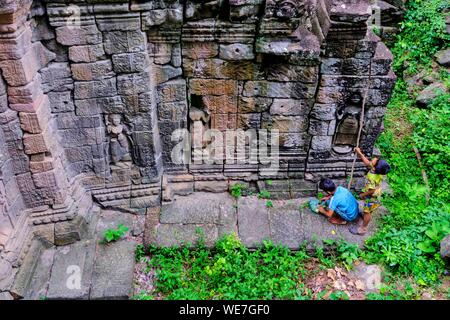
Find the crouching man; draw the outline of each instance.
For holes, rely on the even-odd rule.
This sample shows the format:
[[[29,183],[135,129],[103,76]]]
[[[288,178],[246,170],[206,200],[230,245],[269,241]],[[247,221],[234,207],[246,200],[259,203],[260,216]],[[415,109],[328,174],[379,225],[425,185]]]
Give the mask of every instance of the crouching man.
[[[327,195],[323,198],[321,203],[318,207],[319,212],[327,217],[329,222],[341,225],[356,220],[358,217],[359,211],[358,202],[349,190],[341,186],[336,187],[336,186],[332,180],[327,178],[321,180],[319,184],[319,188],[324,191]]]

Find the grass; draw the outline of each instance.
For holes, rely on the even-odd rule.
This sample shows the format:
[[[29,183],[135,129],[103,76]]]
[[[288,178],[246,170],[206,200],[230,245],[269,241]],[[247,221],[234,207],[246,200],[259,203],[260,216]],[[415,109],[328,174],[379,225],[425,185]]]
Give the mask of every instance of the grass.
[[[156,294],[161,295],[167,299],[299,299],[307,297],[304,286],[300,280],[305,276],[304,263],[309,257],[305,249],[293,252],[284,247],[274,245],[270,242],[266,242],[255,251],[251,251],[242,245],[236,236],[230,235],[219,240],[214,249],[208,249],[201,243],[191,250],[188,246],[176,248],[158,248],[152,247],[148,250],[152,258],[147,261],[148,267],[156,270],[157,279],[155,283]]]
[[[432,58],[435,53],[448,45],[449,36],[444,31],[444,15],[442,11],[446,2],[442,0],[416,1],[407,2],[408,11],[396,43],[392,49],[395,60],[394,69],[399,78],[393,93],[385,119],[385,130],[377,144],[393,169],[388,176],[390,185],[394,192],[392,196],[385,197],[383,202],[391,214],[384,218],[376,235],[367,241],[364,256],[368,262],[382,264],[397,277],[411,277],[414,282],[421,286],[433,286],[439,282],[445,269],[444,263],[438,253],[439,242],[448,231],[444,228],[450,220],[450,168],[448,159],[450,158],[450,112],[449,103],[450,95],[442,92],[427,109],[417,108],[415,104],[416,92],[409,94],[403,76],[432,69]],[[425,185],[413,147],[418,149],[422,158],[423,166],[430,184],[430,191]],[[435,69],[435,74],[440,74],[439,81],[449,85],[449,74]],[[434,226],[439,229],[432,241],[429,236]],[[424,198],[429,191],[431,198],[429,204]]]

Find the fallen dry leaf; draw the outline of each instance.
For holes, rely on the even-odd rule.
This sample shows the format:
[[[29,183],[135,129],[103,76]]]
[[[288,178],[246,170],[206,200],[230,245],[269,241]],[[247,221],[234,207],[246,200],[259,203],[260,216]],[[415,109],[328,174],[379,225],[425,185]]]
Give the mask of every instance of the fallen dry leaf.
[[[355,287],[359,290],[364,291],[365,289],[365,284],[360,280],[356,280],[355,283]]]
[[[332,279],[334,282],[336,279],[336,273],[333,269],[329,269],[327,272],[327,274],[328,278]]]
[[[333,283],[333,287],[338,290],[346,290],[347,288],[343,281],[342,280],[338,280]]]

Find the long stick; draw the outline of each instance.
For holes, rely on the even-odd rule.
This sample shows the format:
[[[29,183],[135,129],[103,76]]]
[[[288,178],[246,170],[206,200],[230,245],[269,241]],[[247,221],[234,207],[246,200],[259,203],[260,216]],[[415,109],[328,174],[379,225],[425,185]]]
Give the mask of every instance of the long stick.
[[[370,88],[371,87],[372,73],[372,60],[370,60],[369,69],[369,74],[367,88],[366,88],[362,103],[362,108],[360,117],[359,130],[358,129],[357,143],[356,147],[359,147],[360,143],[360,141],[363,125],[364,127],[365,110],[365,106]],[[356,161],[357,160],[357,156],[356,153],[353,162],[349,181],[348,185],[348,189],[350,189],[353,182],[353,179]]]

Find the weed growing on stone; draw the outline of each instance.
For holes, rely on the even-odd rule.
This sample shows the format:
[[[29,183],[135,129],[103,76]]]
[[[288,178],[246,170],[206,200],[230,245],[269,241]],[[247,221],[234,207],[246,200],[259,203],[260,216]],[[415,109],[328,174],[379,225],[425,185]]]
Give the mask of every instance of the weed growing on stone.
[[[234,184],[230,189],[230,192],[233,197],[237,199],[241,197],[243,194],[243,192],[246,188],[246,186],[242,184],[236,183],[238,184]]]
[[[259,199],[269,199],[271,196],[270,192],[266,190],[262,190],[257,194],[259,195],[257,195]]]
[[[114,242],[120,240],[125,234],[129,229],[129,228],[124,226],[123,224],[119,224],[117,228],[115,229],[107,229],[104,233],[103,242],[106,243]]]

